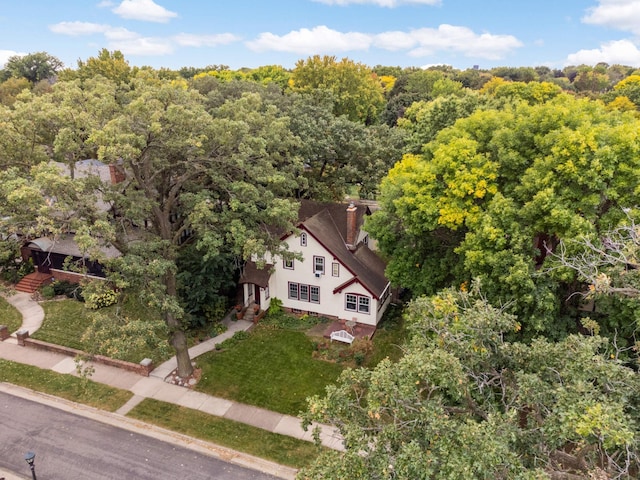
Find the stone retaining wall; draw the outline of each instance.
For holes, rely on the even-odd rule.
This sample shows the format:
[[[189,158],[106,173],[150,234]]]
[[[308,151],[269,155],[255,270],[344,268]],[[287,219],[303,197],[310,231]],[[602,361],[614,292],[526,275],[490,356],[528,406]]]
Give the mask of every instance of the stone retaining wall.
[[[83,351],[30,338],[27,330],[19,330],[16,334],[19,345],[62,354],[73,357],[87,355]],[[90,358],[92,362],[119,368],[139,374],[148,377],[154,366],[150,359],[145,359],[138,364],[108,357],[100,355],[94,355]]]

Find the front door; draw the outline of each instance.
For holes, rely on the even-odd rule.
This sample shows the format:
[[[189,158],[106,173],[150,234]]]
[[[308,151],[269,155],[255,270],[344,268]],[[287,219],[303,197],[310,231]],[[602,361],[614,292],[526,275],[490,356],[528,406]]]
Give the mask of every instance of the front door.
[[[48,274],[50,273],[50,260],[49,256],[46,252],[38,251],[32,251],[33,260],[38,272]]]
[[[254,302],[258,305],[260,305],[260,286],[258,285],[254,285]]]

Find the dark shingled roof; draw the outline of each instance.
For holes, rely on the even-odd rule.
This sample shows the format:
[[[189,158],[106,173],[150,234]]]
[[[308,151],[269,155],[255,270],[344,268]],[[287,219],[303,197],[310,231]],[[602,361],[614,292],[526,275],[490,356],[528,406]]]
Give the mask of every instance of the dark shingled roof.
[[[344,286],[350,285],[357,281],[361,283],[374,297],[379,299],[388,285],[384,272],[386,266],[382,259],[365,245],[361,243],[354,252],[346,247],[347,227],[347,213],[348,203],[320,203],[302,199],[298,215],[298,228],[307,232],[315,238],[327,250],[351,272],[354,278],[349,280]],[[268,286],[268,281],[271,271],[272,265],[266,265],[264,269],[259,270],[254,262],[247,262],[239,283],[251,283],[264,287]],[[359,232],[364,222],[365,215],[371,213],[370,207],[365,204],[356,204],[356,227]],[[283,234],[283,239],[292,233]]]
[[[339,204],[331,204],[338,207],[324,209],[304,221],[299,227],[307,231],[342,263],[374,297],[380,298],[388,284],[388,280],[384,277],[385,264],[379,256],[365,245],[360,245],[355,252],[349,250],[346,245],[346,211],[347,205]],[[358,226],[362,224],[365,208],[358,206]]]
[[[298,214],[298,219],[301,224],[324,210],[328,211],[342,238],[346,240],[347,232],[347,209],[350,203],[323,203],[306,200],[301,200],[300,207]],[[357,204],[356,221],[356,227],[359,232],[364,222],[365,214],[371,213],[368,206]]]
[[[257,285],[264,288],[268,287],[268,281],[271,274],[271,270],[274,265],[266,264],[263,269],[258,269],[255,262],[250,261],[245,264],[244,270],[239,281],[240,284],[248,283]]]

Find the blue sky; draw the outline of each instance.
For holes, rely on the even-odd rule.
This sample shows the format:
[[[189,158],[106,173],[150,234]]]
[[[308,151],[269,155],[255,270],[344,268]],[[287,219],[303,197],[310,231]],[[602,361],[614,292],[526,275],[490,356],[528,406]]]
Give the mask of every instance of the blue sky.
[[[173,68],[222,64],[234,69],[274,64],[293,69],[297,60],[316,54],[348,58],[369,65],[427,66],[445,64],[464,70],[478,64],[482,68],[501,66],[548,66],[552,68],[602,62],[640,67],[640,0],[239,0],[29,0],[0,2],[0,65],[11,55],[46,51],[73,68],[78,60],[97,55],[99,49],[120,50],[131,65]]]

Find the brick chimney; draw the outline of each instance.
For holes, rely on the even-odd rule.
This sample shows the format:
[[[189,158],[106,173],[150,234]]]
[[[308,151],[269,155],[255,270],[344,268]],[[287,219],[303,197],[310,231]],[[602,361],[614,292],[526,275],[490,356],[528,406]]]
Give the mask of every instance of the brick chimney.
[[[357,208],[355,204],[351,202],[346,210],[347,214],[347,222],[346,243],[348,249],[354,250],[356,246],[357,237]]]
[[[125,180],[124,170],[122,166],[123,165],[109,164],[109,171],[112,184],[116,184],[121,182]]]

